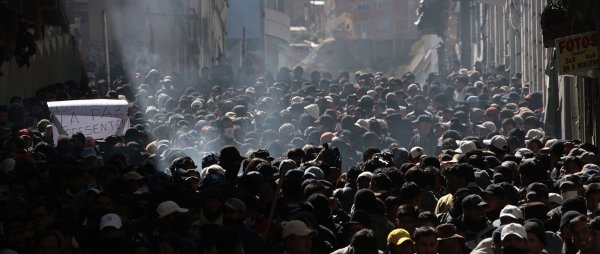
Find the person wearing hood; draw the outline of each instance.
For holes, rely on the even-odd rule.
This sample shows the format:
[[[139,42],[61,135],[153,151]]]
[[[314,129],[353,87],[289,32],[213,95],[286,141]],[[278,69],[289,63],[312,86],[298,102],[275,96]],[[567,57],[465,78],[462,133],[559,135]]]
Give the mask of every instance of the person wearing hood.
[[[387,250],[387,235],[395,228],[394,224],[385,217],[385,206],[383,202],[377,199],[372,191],[368,189],[361,189],[356,192],[354,200],[354,210],[362,210],[367,213],[372,224],[372,228],[375,232],[377,236],[378,248],[383,251]]]

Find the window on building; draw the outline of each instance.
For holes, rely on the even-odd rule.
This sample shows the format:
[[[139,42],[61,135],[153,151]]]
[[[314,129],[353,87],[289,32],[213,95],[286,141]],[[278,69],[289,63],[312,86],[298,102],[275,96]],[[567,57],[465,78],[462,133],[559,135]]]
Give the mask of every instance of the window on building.
[[[357,24],[358,31],[361,33],[367,33],[369,29],[369,25],[368,21],[358,21]]]
[[[379,19],[378,24],[378,30],[381,31],[387,31],[391,30],[392,20],[391,22],[391,17],[386,17]]]
[[[358,10],[361,12],[368,12],[369,10],[369,3],[363,3],[358,5]]]
[[[390,0],[383,0],[379,1],[378,5],[379,9],[385,9],[389,8],[390,4]]]

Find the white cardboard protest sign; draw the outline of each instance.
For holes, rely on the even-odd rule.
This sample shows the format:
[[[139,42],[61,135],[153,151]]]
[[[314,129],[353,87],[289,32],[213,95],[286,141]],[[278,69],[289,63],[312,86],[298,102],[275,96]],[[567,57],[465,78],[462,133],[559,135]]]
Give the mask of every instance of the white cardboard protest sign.
[[[52,114],[53,134],[55,144],[60,134],[70,136],[76,133],[80,132],[95,139],[101,139],[111,135],[123,135],[125,131],[129,126],[128,109],[128,102],[124,100],[99,99],[86,100],[56,101],[47,103],[49,110]]]

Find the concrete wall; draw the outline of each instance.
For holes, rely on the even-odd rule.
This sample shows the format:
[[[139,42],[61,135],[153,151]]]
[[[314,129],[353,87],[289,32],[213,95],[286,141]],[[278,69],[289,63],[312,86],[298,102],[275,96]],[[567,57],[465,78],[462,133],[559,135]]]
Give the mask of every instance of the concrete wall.
[[[15,96],[29,97],[34,95],[35,91],[43,87],[51,84],[73,80],[79,83],[81,76],[81,64],[80,55],[77,48],[70,35],[64,35],[46,38],[40,41],[36,42],[37,52],[30,60],[31,67],[18,67],[14,59],[0,65],[0,71],[5,75],[0,77],[0,104],[7,104],[10,97]]]
[[[291,39],[290,26],[290,19],[287,14],[273,9],[265,9],[264,12],[265,50],[265,64],[266,70],[274,72],[278,71],[279,67],[288,65],[288,59],[290,54],[289,49],[289,44]]]
[[[270,9],[264,9],[265,16],[265,20],[264,22],[265,28],[264,30],[266,35],[274,37],[279,38],[289,43],[291,38],[290,27],[290,18],[285,13]]]

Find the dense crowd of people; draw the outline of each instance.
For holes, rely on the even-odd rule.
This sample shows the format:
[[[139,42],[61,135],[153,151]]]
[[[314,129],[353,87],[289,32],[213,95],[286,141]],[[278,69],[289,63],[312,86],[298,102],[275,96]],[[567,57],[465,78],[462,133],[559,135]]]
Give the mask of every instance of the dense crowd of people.
[[[502,65],[489,71],[460,69],[443,78],[433,73],[421,84],[410,71],[398,77],[386,77],[381,73],[347,72],[333,73],[313,71],[307,76],[302,68],[281,68],[276,75],[246,75],[238,85],[220,82],[223,74],[204,67],[200,79],[190,82],[153,70],[109,83],[99,79],[82,87],[73,81],[41,88],[33,98],[13,97],[8,105],[0,107],[0,253],[182,253],[320,253],[515,254],[552,254],[597,253],[600,248],[600,175],[595,146],[575,140],[556,139],[543,124],[543,94],[529,90],[519,73],[509,74]],[[123,134],[97,140],[79,133],[54,137],[52,120],[45,102],[97,98],[128,100],[130,125]]]

